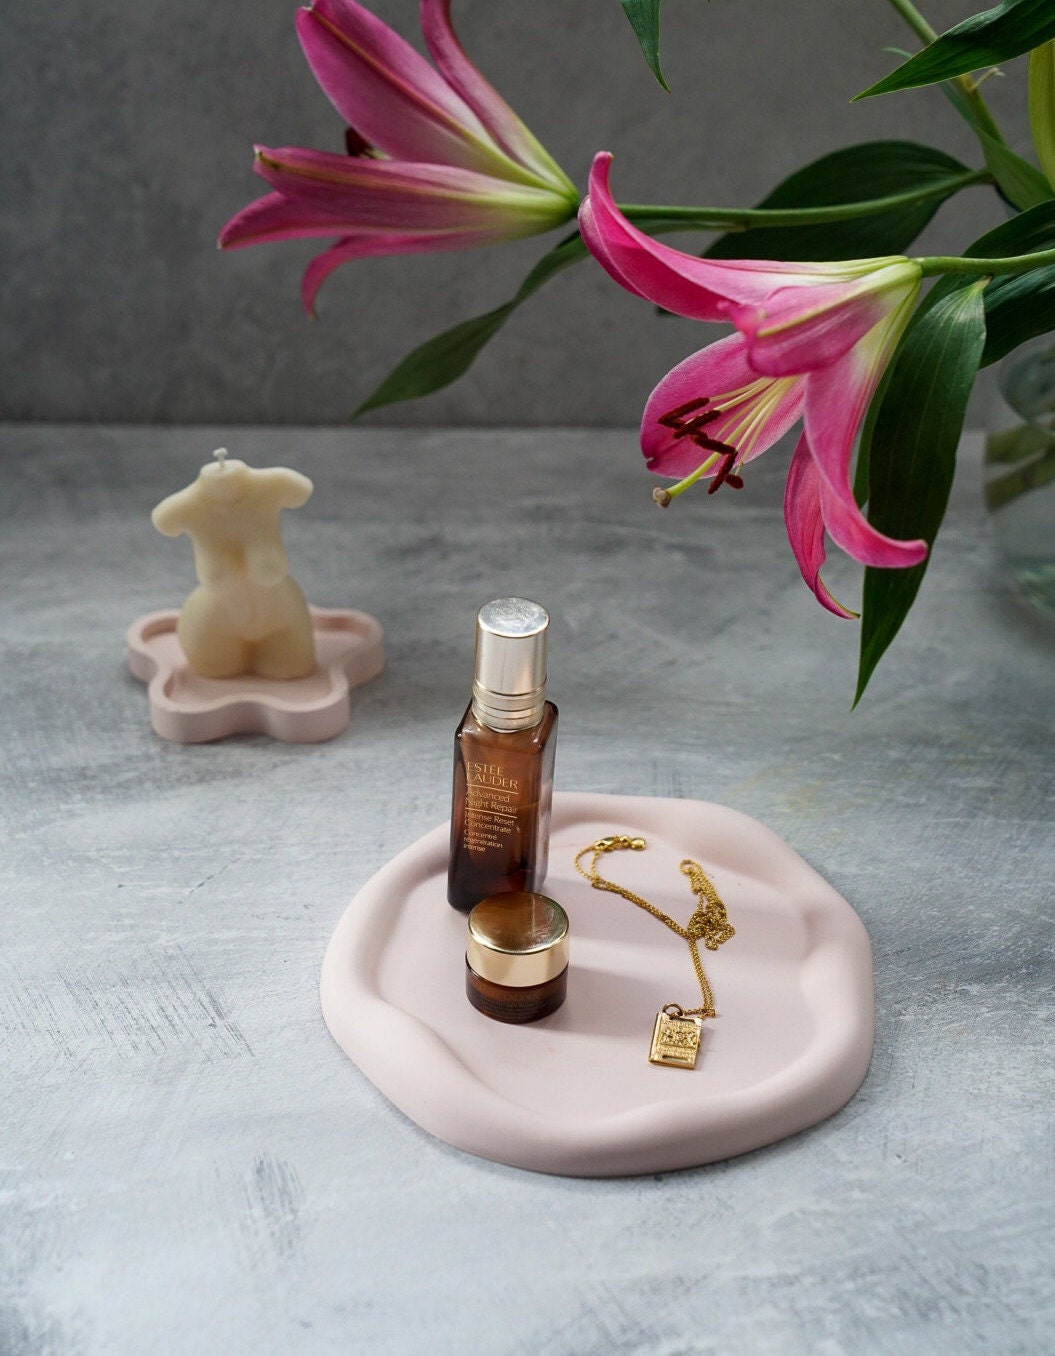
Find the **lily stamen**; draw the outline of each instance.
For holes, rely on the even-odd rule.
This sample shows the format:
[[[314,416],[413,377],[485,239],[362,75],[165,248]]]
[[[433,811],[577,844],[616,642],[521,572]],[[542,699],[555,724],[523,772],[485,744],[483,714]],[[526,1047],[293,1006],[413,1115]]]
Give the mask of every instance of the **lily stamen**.
[[[609,183],[610,154],[596,155],[579,219],[582,238],[600,264],[628,291],[664,309],[706,323],[732,323],[736,330],[684,359],[653,390],[640,421],[641,448],[650,469],[661,477],[684,476],[656,500],[665,504],[706,475],[713,493],[723,484],[740,489],[745,464],[775,444],[801,420],[804,428],[792,456],[784,497],[784,514],[789,540],[804,581],[824,607],[843,617],[855,615],[832,597],[819,575],[826,558],[825,534],[866,567],[884,569],[919,565],[927,556],[927,542],[888,537],[865,519],[854,495],[850,469],[854,446],[865,414],[914,310],[924,274],[934,271],[930,262],[893,255],[835,262],[711,259],[674,249],[639,229],[615,204]],[[695,418],[712,409],[721,411],[720,420],[696,423]],[[684,402],[690,391],[714,392],[710,398]]]
[[[736,454],[736,448],[730,444],[712,438],[700,432],[704,427],[720,418],[727,412],[723,407],[705,408],[710,402],[710,397],[698,397],[670,410],[658,418],[659,425],[673,430],[675,441],[687,436],[694,443],[704,449],[722,454]],[[686,421],[683,416],[703,408],[706,411]]]
[[[727,484],[734,489],[741,489],[744,483],[742,477],[732,472],[736,458],[735,450],[724,457],[708,488],[707,494],[714,494],[723,484]]]
[[[728,409],[722,406],[705,409],[711,402],[710,397],[699,397],[690,400],[668,411],[657,419],[658,424],[673,431],[675,441],[688,437],[694,445],[712,454],[691,474],[669,490],[654,491],[654,500],[665,508],[675,497],[693,484],[714,467],[718,467],[707,493],[713,493],[724,483],[735,489],[743,488],[743,478],[733,470],[740,456],[738,447],[705,434],[701,429],[729,413]],[[689,419],[684,418],[698,410],[704,411]]]
[[[712,470],[717,465],[718,469],[707,492],[712,493],[724,483],[733,489],[742,489],[744,484],[743,478],[732,470],[736,463],[737,450],[729,448],[719,452],[715,452],[689,475],[671,487],[657,487],[653,489],[653,501],[661,507],[667,507],[673,499],[683,493]]]
[[[351,158],[367,157],[372,158],[378,158],[376,149],[373,144],[352,126],[345,128],[344,138],[346,153]]]
[[[731,445],[703,434],[694,434],[692,438],[693,443],[707,450],[724,455],[737,456],[737,449]]]
[[[654,490],[653,495],[654,500],[665,508],[672,499],[677,497],[688,489],[709,472],[720,459],[719,454],[716,453],[706,459],[686,477],[672,486],[662,488],[662,500]]]
[[[667,425],[675,430],[675,439],[693,435],[708,424],[713,422],[721,417],[722,411],[718,409],[713,409],[697,416],[693,419],[686,423],[671,423]]]
[[[677,428],[681,426],[683,416],[696,410],[706,407],[710,402],[710,397],[702,396],[688,401],[669,411],[657,420],[663,426]]]

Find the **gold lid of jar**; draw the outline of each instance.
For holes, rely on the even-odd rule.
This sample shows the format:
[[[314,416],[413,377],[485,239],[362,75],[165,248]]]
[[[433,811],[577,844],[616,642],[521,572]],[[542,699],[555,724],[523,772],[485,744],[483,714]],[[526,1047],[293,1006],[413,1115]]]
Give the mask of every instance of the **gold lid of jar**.
[[[537,893],[521,891],[490,896],[475,905],[468,916],[467,962],[480,977],[493,983],[509,987],[526,987],[544,983],[560,974],[569,964],[569,925],[566,913],[556,901]]]

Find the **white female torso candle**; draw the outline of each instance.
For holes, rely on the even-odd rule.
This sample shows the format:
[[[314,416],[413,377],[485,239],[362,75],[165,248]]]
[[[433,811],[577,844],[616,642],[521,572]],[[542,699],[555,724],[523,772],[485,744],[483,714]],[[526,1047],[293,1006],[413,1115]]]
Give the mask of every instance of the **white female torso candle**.
[[[192,540],[199,587],[189,595],[179,616],[177,635],[190,667],[202,677],[223,678],[252,674],[278,679],[297,679],[313,672],[316,661],[312,621],[303,593],[287,573],[288,563],[280,532],[279,511],[303,505],[312,493],[313,483],[302,474],[284,467],[253,469],[240,460],[228,459],[222,448],[191,485],[165,499],[153,510],[152,524],[166,536],[188,534]]]

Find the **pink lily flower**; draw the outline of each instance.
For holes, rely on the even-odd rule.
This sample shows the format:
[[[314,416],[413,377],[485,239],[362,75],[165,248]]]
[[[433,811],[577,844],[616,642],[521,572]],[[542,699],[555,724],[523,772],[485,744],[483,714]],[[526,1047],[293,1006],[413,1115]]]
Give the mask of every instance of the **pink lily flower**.
[[[639,231],[619,211],[607,186],[611,155],[600,153],[593,162],[588,196],[579,209],[580,230],[591,252],[622,287],[677,314],[704,321],[732,321],[737,332],[688,357],[661,380],[646,403],[641,426],[641,447],[652,471],[680,480],[672,489],[656,489],[654,496],[662,505],[703,477],[710,477],[709,493],[724,485],[740,489],[744,464],[770,447],[801,418],[804,427],[792,458],[785,490],[784,514],[790,542],[804,580],[824,606],[840,617],[856,616],[836,600],[819,577],[825,558],[824,533],[851,557],[867,565],[891,568],[918,565],[928,551],[924,541],[898,541],[877,532],[863,517],[853,495],[849,472],[856,436],[870,400],[914,308],[921,280],[920,266],[903,256],[829,263],[701,259],[662,244]]]
[[[296,16],[303,51],[322,89],[348,125],[346,156],[308,149],[256,147],[254,169],[276,190],[241,210],[221,231],[220,248],[241,247],[268,241],[304,237],[337,237],[334,246],[311,262],[303,279],[302,298],[310,314],[321,283],[337,266],[352,259],[391,254],[458,249],[508,240],[550,229],[574,217],[579,198],[574,185],[509,106],[468,60],[450,24],[450,0],[420,0],[422,31],[435,68],[397,34],[355,0],[316,0]]]

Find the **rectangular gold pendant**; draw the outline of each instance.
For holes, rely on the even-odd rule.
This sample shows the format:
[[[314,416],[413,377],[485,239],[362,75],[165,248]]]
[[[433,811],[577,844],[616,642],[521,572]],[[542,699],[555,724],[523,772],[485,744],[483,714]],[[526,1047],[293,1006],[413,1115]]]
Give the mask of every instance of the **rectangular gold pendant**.
[[[698,1017],[674,1016],[662,1011],[657,1014],[653,1031],[649,1060],[654,1064],[691,1069],[695,1067],[702,1030],[702,1019]]]

